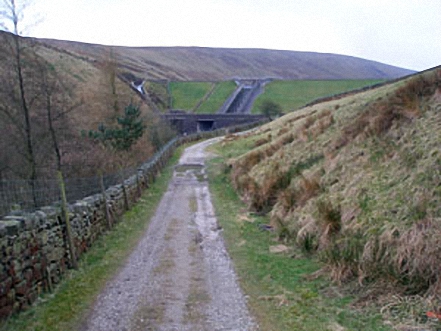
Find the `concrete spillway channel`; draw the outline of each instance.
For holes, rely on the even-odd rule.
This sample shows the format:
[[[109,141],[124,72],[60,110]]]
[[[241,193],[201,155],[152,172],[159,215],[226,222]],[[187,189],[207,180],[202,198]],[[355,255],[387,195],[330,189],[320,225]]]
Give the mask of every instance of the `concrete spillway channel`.
[[[219,110],[217,114],[246,114],[250,113],[253,104],[258,95],[262,94],[264,85],[269,81],[267,80],[255,80],[248,82],[243,82],[235,81],[239,85],[234,92],[230,96]]]

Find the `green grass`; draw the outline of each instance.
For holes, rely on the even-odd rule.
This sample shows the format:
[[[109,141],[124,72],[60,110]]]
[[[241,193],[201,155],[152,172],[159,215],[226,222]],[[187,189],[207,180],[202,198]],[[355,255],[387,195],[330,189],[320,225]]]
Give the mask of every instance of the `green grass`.
[[[79,260],[79,270],[69,270],[60,285],[53,294],[46,294],[32,307],[27,311],[14,316],[0,326],[0,330],[5,331],[56,331],[77,330],[97,296],[104,287],[106,283],[120,268],[147,228],[149,221],[153,215],[159,202],[167,188],[168,184],[173,172],[173,166],[179,158],[182,146],[169,162],[169,164],[149,189],[145,191],[139,202],[128,212],[124,215],[122,221],[117,224],[112,231],[99,238],[85,255]]]
[[[196,112],[199,113],[213,113],[217,112],[222,105],[236,88],[236,84],[232,81],[225,81],[216,83],[215,89],[209,98],[203,102]]]
[[[285,113],[295,110],[318,98],[324,97],[347,91],[381,82],[381,80],[333,80],[331,81],[274,81],[266,85],[264,93],[259,96],[253,106],[252,113],[259,113],[259,108],[263,101],[268,99],[280,104]]]
[[[172,97],[172,109],[178,109],[192,111],[197,105],[200,100],[205,96],[212,86],[212,83],[208,82],[173,82],[169,84]]]
[[[228,169],[225,165],[225,158],[241,154],[234,150],[222,148],[217,145],[215,149],[216,153],[223,156],[211,159],[209,169],[210,190],[212,194],[218,220],[223,229],[228,250],[234,262],[242,288],[248,297],[248,301],[253,314],[257,319],[261,329],[266,331],[289,330],[321,330],[389,330],[382,323],[381,317],[377,312],[367,309],[363,311],[351,307],[354,298],[344,294],[337,295],[340,290],[332,285],[328,280],[322,277],[312,280],[307,277],[322,267],[315,259],[307,258],[295,249],[288,255],[273,254],[268,251],[270,246],[279,244],[275,239],[275,235],[269,232],[260,230],[258,225],[269,223],[268,217],[249,215],[246,211],[246,206],[240,200],[233,188],[228,178]],[[244,215],[254,222],[238,221],[240,215]],[[247,144],[239,146],[240,150],[248,148]]]

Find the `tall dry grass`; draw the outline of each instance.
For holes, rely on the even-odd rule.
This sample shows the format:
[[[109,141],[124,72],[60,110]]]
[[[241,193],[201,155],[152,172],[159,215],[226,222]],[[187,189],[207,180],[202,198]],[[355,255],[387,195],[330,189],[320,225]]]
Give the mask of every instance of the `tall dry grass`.
[[[439,186],[441,179],[440,143],[441,70],[414,77],[388,88],[368,94],[361,102],[354,98],[340,100],[338,107],[327,104],[286,120],[266,128],[265,135],[272,135],[272,141],[264,139],[258,148],[235,160],[233,180],[250,202],[250,207],[271,212],[271,224],[290,237],[306,252],[316,252],[327,267],[332,278],[339,282],[355,279],[361,284],[375,282],[388,284],[389,288],[399,287],[402,293],[441,295],[441,213],[440,209],[441,193]]]
[[[394,124],[398,124],[403,121],[410,121],[417,117],[419,117],[424,110],[424,103],[428,98],[433,96],[440,87],[441,83],[441,69],[434,72],[414,77],[409,80],[392,94],[380,99],[368,106],[366,110],[360,114],[348,125],[343,128],[340,136],[335,140],[331,146],[331,150],[338,150],[355,140],[358,136],[367,137],[384,135]]]

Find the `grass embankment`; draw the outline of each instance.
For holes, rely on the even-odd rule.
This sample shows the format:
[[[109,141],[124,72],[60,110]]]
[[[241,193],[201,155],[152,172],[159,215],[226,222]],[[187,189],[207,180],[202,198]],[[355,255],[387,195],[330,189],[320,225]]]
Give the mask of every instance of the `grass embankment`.
[[[213,92],[201,105],[196,111],[198,113],[216,113],[219,109],[233,92],[236,88],[236,84],[232,81],[217,82]]]
[[[210,186],[218,220],[223,228],[228,250],[233,260],[240,279],[241,286],[246,294],[253,314],[259,323],[261,330],[270,331],[295,330],[301,331],[347,330],[388,330],[381,322],[381,316],[370,309],[360,310],[351,306],[352,297],[341,293],[324,277],[309,277],[323,266],[317,260],[308,258],[298,250],[292,248],[286,253],[275,254],[270,252],[270,248],[279,244],[274,233],[261,230],[261,226],[269,224],[269,217],[251,215],[247,211],[247,207],[239,198],[229,181],[229,170],[225,164],[228,159],[240,155],[253,148],[256,139],[250,139],[215,147],[215,151],[219,156],[210,161],[209,174]]]
[[[138,203],[128,212],[124,214],[123,218],[111,231],[98,239],[86,254],[81,257],[78,270],[69,270],[62,282],[53,294],[46,294],[32,307],[27,311],[19,314],[2,323],[0,330],[5,331],[56,331],[77,330],[97,296],[106,284],[120,268],[147,228],[150,220],[166,189],[173,172],[173,166],[178,160],[184,147],[180,147],[169,162],[169,164],[159,176],[149,189],[145,191]]]
[[[290,245],[317,257],[325,266],[324,270],[337,283],[355,282],[359,284],[360,297],[379,306],[385,318],[399,330],[427,329],[440,330],[440,321],[427,319],[437,314],[440,308],[441,280],[441,156],[441,71],[437,69],[402,81],[341,99],[315,105],[287,115],[262,127],[245,137],[226,143],[230,150],[239,149],[241,144],[248,144],[248,151],[231,155],[231,177],[235,187],[245,199],[249,209],[268,214],[280,238],[288,241]]]
[[[172,100],[172,108],[185,110],[189,112],[204,113],[216,113],[229,96],[234,90],[236,86],[234,82],[230,81],[225,81],[216,83],[204,82],[174,82],[170,83],[170,89]],[[151,88],[150,90],[155,94],[160,95]],[[164,99],[164,95],[157,99]]]
[[[299,81],[274,81],[266,85],[264,93],[258,97],[252,109],[252,113],[259,113],[259,108],[264,100],[271,100],[279,104],[282,108],[283,112],[287,113],[299,108],[319,98],[329,96],[351,90],[374,84],[381,82],[381,80],[332,80],[328,81],[324,80],[317,81],[311,80],[301,80]]]
[[[212,87],[212,83],[208,82],[170,82],[170,92],[172,96],[172,109],[177,109],[189,111],[193,111],[198,104],[198,103],[209,91]]]

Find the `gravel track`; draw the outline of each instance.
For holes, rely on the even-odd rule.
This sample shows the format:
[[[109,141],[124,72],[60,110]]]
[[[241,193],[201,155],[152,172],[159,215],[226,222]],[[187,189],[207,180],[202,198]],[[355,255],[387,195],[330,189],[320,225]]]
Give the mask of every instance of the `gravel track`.
[[[220,228],[217,223],[211,200],[205,173],[206,147],[220,139],[215,138],[187,148],[175,169],[173,177],[144,236],[128,259],[125,265],[99,296],[82,329],[84,331],[126,331],[149,330],[172,331],[259,330],[248,311],[245,297],[238,285],[231,261],[226,251]]]

